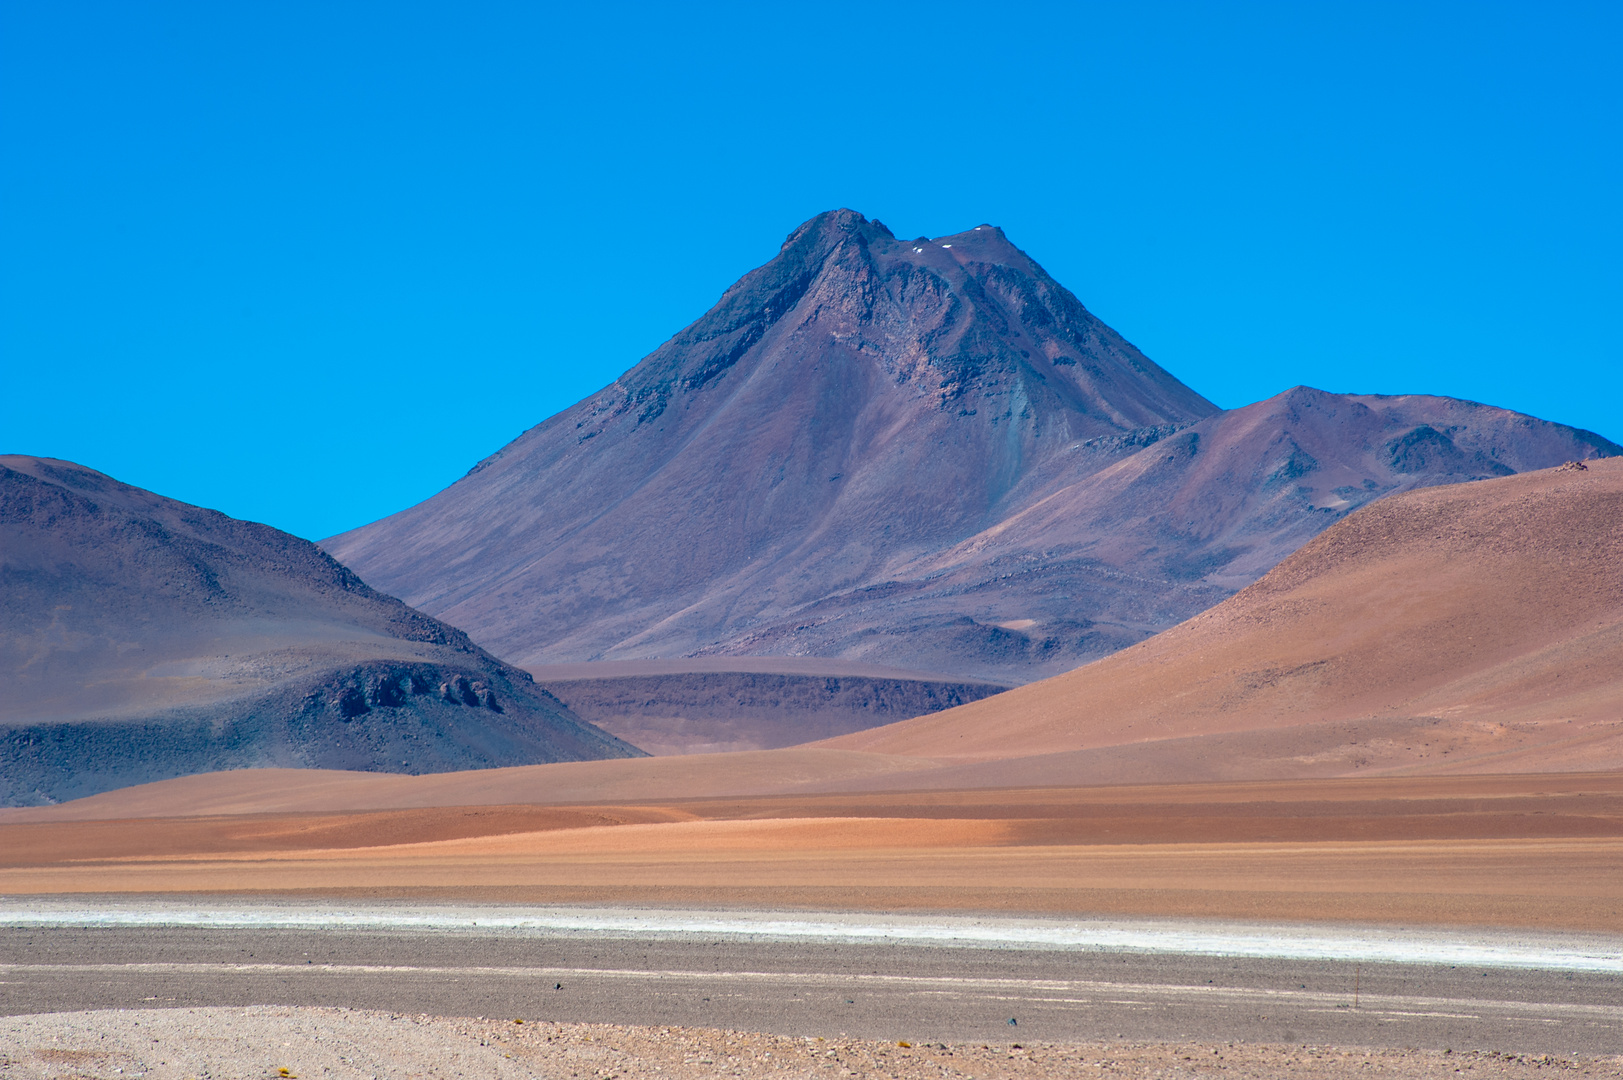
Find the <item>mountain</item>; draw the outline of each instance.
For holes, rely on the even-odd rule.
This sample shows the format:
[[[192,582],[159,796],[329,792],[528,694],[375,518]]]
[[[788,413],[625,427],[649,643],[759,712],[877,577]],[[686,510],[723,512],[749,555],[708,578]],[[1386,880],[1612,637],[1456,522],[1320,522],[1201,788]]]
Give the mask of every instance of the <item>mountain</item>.
[[[1598,771],[1623,767],[1623,458],[1405,493],[1366,506],[1312,540],[1254,584],[1207,612],[1140,644],[1061,676],[949,711],[826,741],[824,748],[962,763],[901,782],[948,787],[968,780],[984,785],[1197,780],[1427,772]]]
[[[744,277],[705,315],[600,393],[539,424],[428,501],[323,544],[365,578],[468,630],[476,640],[523,665],[652,658],[774,655],[834,658],[1020,683],[1059,672],[1138,641],[1222,600],[1349,511],[1390,491],[1519,472],[1623,451],[1594,435],[1490,407],[1440,398],[1347,396],[1301,388],[1247,408],[1224,413],[1142,355],[990,225],[935,239],[898,240],[880,223],[845,209],[820,215],[792,233],[775,259]]]
[[[0,456],[0,665],[7,687],[0,699],[0,806],[58,801],[136,783],[210,770],[278,765],[421,773],[501,765],[635,756],[641,752],[575,716],[527,675],[472,644],[464,633],[372,589],[314,545],[280,531],[170,500],[65,461]]]

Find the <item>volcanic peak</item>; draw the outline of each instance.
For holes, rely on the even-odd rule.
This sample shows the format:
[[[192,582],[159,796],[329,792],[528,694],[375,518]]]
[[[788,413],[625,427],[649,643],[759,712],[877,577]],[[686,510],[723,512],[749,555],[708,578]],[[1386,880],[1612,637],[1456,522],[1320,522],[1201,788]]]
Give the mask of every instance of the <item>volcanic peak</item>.
[[[1603,439],[1504,411],[1441,398],[1348,396],[1300,388],[1266,402],[1225,413],[1159,367],[1097,318],[993,225],[907,242],[849,208],[818,215],[791,233],[774,259],[743,276],[711,309],[602,391],[534,427],[430,501],[324,543],[372,581],[457,624],[502,654],[533,664],[712,656],[813,656],[1019,681],[1117,649],[1217,602],[1355,507],[1392,490],[1544,467],[1609,449]]]
[[[1154,364],[1098,320],[994,226],[982,226],[925,244],[898,241],[884,228],[850,209],[820,214],[790,234],[774,260],[744,276],[705,314],[592,400],[592,422],[580,423],[586,439],[629,414],[640,425],[660,418],[676,399],[718,387],[747,354],[785,351],[800,358],[833,345],[879,366],[890,381],[931,397],[935,408],[967,417],[980,413],[979,397],[1001,398],[1003,412],[1039,433],[1058,426],[1057,438],[1087,437],[1173,422],[1188,423],[1218,410]]]

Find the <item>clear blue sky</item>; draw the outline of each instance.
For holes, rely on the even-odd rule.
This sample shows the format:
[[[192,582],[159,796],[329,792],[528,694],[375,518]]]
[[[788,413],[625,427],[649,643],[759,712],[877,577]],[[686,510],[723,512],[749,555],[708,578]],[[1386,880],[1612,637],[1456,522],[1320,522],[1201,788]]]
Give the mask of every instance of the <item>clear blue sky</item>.
[[[849,205],[911,237],[995,222],[1106,321],[1199,392],[1232,408],[1302,383],[1337,391],[1448,393],[1623,437],[1623,25],[1617,4],[1380,3],[667,5],[52,2],[0,5],[0,450],[72,458],[140,486],[319,539],[428,497],[521,431],[605,384],[707,308],[736,277],[772,256],[786,233],[817,211]]]

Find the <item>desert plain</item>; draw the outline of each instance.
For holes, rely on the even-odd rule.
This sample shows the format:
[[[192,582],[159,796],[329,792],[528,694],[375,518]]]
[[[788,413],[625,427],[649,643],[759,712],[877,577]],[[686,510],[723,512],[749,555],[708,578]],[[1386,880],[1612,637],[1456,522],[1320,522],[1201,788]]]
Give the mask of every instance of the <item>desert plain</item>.
[[[766,756],[850,783],[885,775],[860,753],[814,749],[541,766],[411,778],[275,769],[180,779],[47,808],[10,811],[0,830],[0,995],[12,1016],[0,1021],[0,1061],[20,1077],[380,1076],[1061,1078],[1083,1075],[1288,1077],[1622,1075],[1623,780],[1615,772],[1329,778],[1143,785],[727,794],[783,774]],[[940,941],[965,926],[996,932],[1011,918],[1016,931],[1106,940],[1124,924],[1132,941],[1111,947]],[[501,928],[527,919],[579,924],[576,930]],[[834,938],[775,933],[791,919]],[[703,778],[716,793],[671,797]],[[1294,952],[1304,934],[1330,951]],[[850,922],[871,936],[841,943]],[[1217,944],[1190,950],[1192,932]],[[907,940],[922,925],[937,938]]]
[[[130,807],[104,795],[99,818],[49,820],[50,810],[12,811],[0,828],[0,893],[9,894],[278,894],[383,899],[474,899],[532,904],[617,903],[895,911],[980,911],[1342,920],[1616,931],[1623,916],[1623,780],[1614,773],[1316,780],[914,792],[725,796],[587,802],[512,791],[563,765],[421,778],[362,778],[282,771],[166,782],[167,792],[132,790]]]

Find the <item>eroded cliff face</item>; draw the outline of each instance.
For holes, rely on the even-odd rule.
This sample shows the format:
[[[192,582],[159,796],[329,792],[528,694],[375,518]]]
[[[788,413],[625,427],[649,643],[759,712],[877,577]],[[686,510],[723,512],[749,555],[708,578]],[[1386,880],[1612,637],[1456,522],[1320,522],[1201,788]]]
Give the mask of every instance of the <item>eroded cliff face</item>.
[[[0,805],[49,802],[193,772],[272,765],[419,772],[634,755],[637,750],[578,718],[524,673],[487,654],[460,631],[373,589],[312,544],[274,529],[162,498],[69,462],[0,457],[0,679]]]
[[[992,225],[934,239],[898,240],[880,223],[845,209],[817,216],[791,234],[776,257],[732,286],[713,309],[602,391],[538,425],[422,505],[323,543],[367,579],[468,630],[474,639],[518,663],[722,655],[823,656],[1018,681],[1049,675],[1124,646],[1217,602],[1361,502],[1385,492],[1616,452],[1604,439],[1486,407],[1434,398],[1361,399],[1303,389],[1248,409],[1223,413],[1115,334]]]

